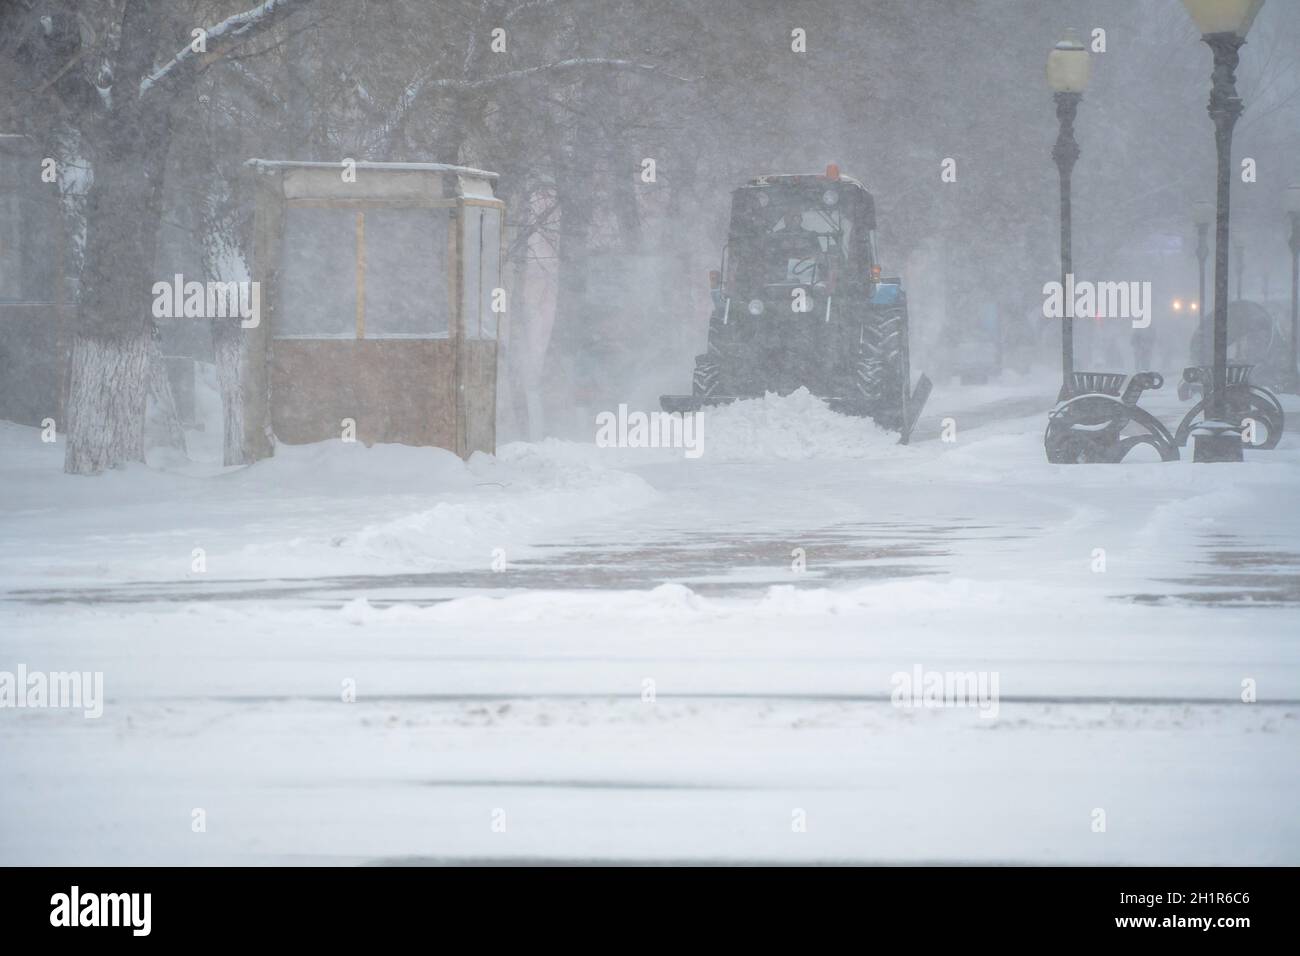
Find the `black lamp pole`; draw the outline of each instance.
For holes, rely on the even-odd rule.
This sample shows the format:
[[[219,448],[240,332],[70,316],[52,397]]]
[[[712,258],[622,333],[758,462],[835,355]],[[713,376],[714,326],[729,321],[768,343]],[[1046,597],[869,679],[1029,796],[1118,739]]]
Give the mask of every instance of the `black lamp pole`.
[[[1240,301],[1243,297],[1244,273],[1244,244],[1238,239],[1234,244],[1236,276],[1236,300]]]
[[[1074,137],[1074,121],[1082,94],[1077,92],[1058,92],[1054,94],[1060,133],[1051,153],[1058,168],[1060,183],[1060,239],[1061,279],[1063,294],[1066,287],[1067,277],[1072,271],[1071,177],[1073,168],[1081,152]],[[1073,394],[1074,346],[1072,303],[1065,303],[1065,314],[1062,320],[1062,386],[1059,400],[1064,400]]]
[[[1209,250],[1207,242],[1209,223],[1197,223],[1198,240],[1196,251],[1199,269],[1198,304],[1198,317],[1200,340],[1200,355],[1198,361],[1203,365],[1209,366],[1213,361],[1208,314],[1205,295],[1206,277],[1206,262]]]
[[[1300,394],[1300,364],[1298,360],[1297,345],[1300,338],[1300,316],[1298,316],[1298,298],[1300,298],[1300,211],[1290,212],[1291,230],[1289,243],[1292,257],[1291,309],[1290,361],[1288,371],[1290,390],[1293,394]]]
[[[1243,461],[1240,424],[1226,422],[1228,411],[1226,400],[1227,353],[1228,269],[1232,133],[1243,106],[1235,86],[1235,72],[1244,38],[1233,31],[1203,35],[1203,39],[1213,52],[1214,66],[1208,111],[1214,123],[1217,149],[1217,219],[1216,223],[1213,369],[1212,384],[1204,422],[1194,430],[1194,461],[1206,462]]]

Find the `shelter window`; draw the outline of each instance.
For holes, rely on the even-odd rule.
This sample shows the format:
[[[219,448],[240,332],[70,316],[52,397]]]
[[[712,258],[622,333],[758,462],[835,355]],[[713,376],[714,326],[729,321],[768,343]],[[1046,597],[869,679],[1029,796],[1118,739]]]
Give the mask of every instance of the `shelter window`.
[[[286,210],[281,287],[276,308],[275,331],[276,338],[325,339],[370,338],[447,338],[449,333],[448,266],[448,218],[446,209],[424,208],[357,209],[350,207],[319,207],[291,204]]]

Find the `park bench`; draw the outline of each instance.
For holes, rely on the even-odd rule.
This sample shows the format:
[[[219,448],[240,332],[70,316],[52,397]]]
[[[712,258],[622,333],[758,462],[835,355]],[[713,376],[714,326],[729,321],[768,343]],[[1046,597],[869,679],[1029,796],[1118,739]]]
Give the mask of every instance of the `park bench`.
[[[1250,375],[1255,366],[1246,364],[1229,364],[1226,369],[1226,382],[1227,422],[1239,426],[1248,419],[1266,428],[1266,438],[1252,443],[1250,447],[1267,450],[1276,447],[1281,438],[1285,418],[1282,406],[1276,396],[1268,389],[1250,384]],[[1213,383],[1213,366],[1192,366],[1184,369],[1183,380],[1189,388],[1199,387],[1202,398],[1185,415],[1175,434],[1175,442],[1179,448],[1185,447],[1192,430],[1203,420],[1207,398]]]
[[[1044,441],[1049,463],[1119,463],[1134,447],[1148,445],[1157,451],[1162,461],[1178,461],[1179,453],[1174,438],[1161,422],[1137,404],[1143,390],[1161,388],[1164,380],[1159,373],[1148,371],[1129,376],[1123,373],[1095,372],[1074,372],[1070,394],[1062,398],[1050,414]],[[1141,431],[1124,435],[1131,425]]]

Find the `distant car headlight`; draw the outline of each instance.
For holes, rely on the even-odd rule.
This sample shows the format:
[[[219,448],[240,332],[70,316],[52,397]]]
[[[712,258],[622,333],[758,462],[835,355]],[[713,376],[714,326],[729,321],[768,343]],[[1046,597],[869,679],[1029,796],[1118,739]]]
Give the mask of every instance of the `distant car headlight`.
[[[747,306],[748,313],[754,316],[759,316],[766,310],[762,300],[757,298],[750,301]]]
[[[824,192],[822,198],[825,205],[832,206],[838,202],[838,191],[831,189],[829,189]]]

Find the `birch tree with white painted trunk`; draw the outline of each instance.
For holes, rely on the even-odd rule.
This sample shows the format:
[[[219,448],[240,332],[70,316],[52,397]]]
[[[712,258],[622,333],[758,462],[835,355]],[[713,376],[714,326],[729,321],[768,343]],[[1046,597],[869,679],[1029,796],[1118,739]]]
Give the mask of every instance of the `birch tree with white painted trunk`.
[[[269,28],[296,9],[309,5],[305,0],[268,0],[209,26],[195,24],[183,46],[176,41],[177,10],[166,0],[124,0],[85,13],[72,3],[54,4],[54,14],[29,13],[40,24],[23,54],[37,71],[38,84],[27,88],[33,112],[56,106],[51,122],[75,129],[87,149],[93,177],[85,198],[85,239],[76,330],[69,356],[65,471],[91,475],[143,459],[145,406],[149,390],[153,322],[150,308],[167,157],[178,103],[200,73],[238,45]]]

